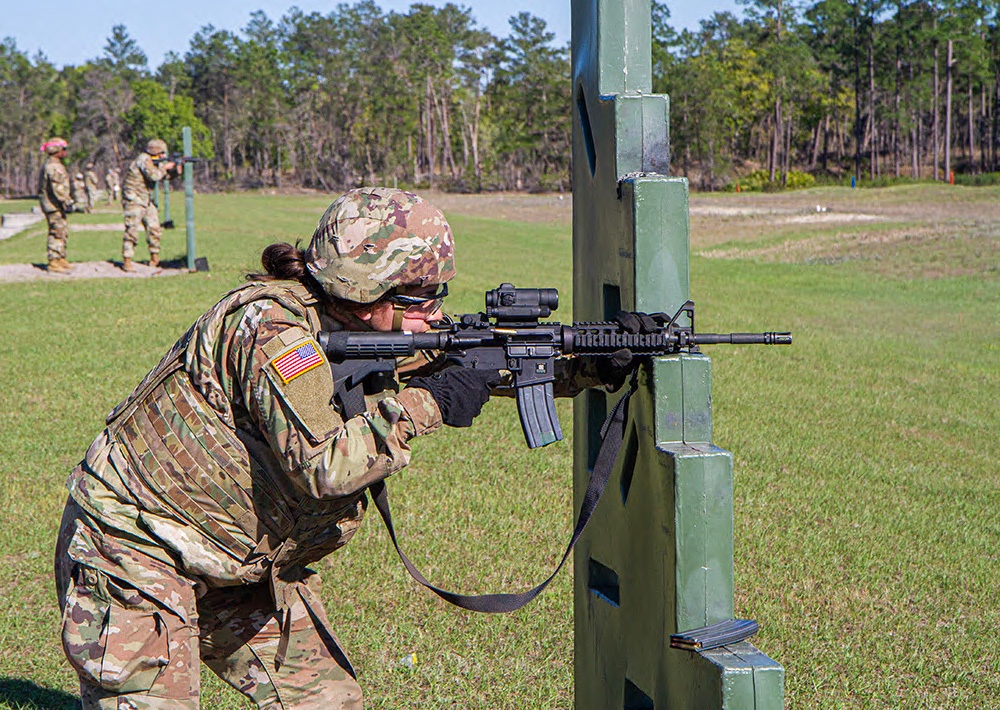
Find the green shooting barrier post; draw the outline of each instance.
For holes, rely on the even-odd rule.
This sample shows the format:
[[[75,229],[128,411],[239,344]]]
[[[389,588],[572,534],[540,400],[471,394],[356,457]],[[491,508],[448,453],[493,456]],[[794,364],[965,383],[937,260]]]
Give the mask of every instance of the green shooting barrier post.
[[[171,218],[170,199],[170,178],[167,177],[162,180],[164,200],[164,218],[162,222],[162,226],[167,229],[172,229],[174,226]]]
[[[196,247],[195,236],[194,203],[193,164],[189,161],[184,161],[183,170],[185,193],[185,202],[187,261],[187,269],[196,270]],[[183,151],[185,158],[192,157],[193,149],[191,128],[186,126],[182,128],[183,144]],[[207,270],[207,262],[204,269]]]
[[[578,710],[640,709],[671,710],[780,710],[783,705],[783,668],[745,640],[709,650],[672,649],[669,636],[734,618],[732,454],[712,445],[711,368],[709,357],[695,353],[659,358],[640,372],[639,390],[632,398],[622,449],[607,490],[575,552],[575,705]],[[669,97],[652,93],[650,0],[572,0],[574,321],[607,320],[620,309],[674,313],[689,297],[689,225],[687,180],[669,176]],[[574,503],[579,507],[600,442],[600,426],[611,404],[604,393],[592,390],[575,402]]]

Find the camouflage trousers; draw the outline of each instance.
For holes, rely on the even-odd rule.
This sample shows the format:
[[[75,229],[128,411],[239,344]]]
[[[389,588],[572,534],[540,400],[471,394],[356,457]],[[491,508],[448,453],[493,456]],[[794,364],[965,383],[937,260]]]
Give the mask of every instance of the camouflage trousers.
[[[82,710],[135,710],[198,709],[200,689],[200,660],[234,688],[265,710],[362,710],[362,693],[350,664],[331,629],[319,597],[319,575],[310,575],[300,587],[298,601],[290,608],[287,621],[275,608],[268,583],[213,589],[198,596],[194,590],[205,585],[174,571],[169,579],[169,565],[122,545],[120,541],[89,528],[82,531],[80,509],[70,500],[64,513],[55,560],[57,589],[63,614],[62,637],[64,652],[80,678]],[[282,643],[288,644],[280,666],[275,660]],[[131,581],[114,575],[118,570],[130,570]]]
[[[125,227],[122,252],[123,258],[133,259],[135,247],[138,242],[138,233],[141,225],[145,227],[147,243],[150,255],[160,253],[160,239],[162,231],[158,218],[158,207],[154,204],[143,205],[128,202],[124,203],[124,223]]]
[[[50,261],[59,258],[66,259],[66,245],[68,238],[68,225],[65,212],[57,211],[55,212],[46,212],[45,214],[48,224],[47,251],[47,259]]]

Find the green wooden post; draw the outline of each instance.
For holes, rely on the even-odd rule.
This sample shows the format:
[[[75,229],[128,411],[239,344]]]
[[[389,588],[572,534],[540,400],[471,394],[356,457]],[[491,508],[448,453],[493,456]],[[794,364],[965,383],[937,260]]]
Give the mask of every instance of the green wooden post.
[[[622,451],[606,493],[575,553],[575,694],[577,710],[639,709],[672,710],[779,710],[783,704],[783,668],[747,642],[700,653],[669,648],[669,636],[734,617],[732,455],[712,444],[711,369],[708,357],[696,354],[660,358],[641,372],[639,392],[633,399]],[[673,312],[690,296],[687,180],[669,177],[669,97],[651,94],[651,0],[572,0],[574,319],[583,321],[606,319],[620,309]],[[590,391],[575,402],[575,499],[578,508],[600,440],[599,429],[610,403],[602,392]]]
[[[170,205],[170,180],[168,176],[162,180],[164,192],[164,215],[163,224],[165,225],[169,223],[172,229],[172,223]]]
[[[196,250],[195,231],[193,173],[193,163],[185,161],[183,168],[185,191],[185,207],[186,225],[187,267],[190,271],[195,269]],[[192,157],[193,150],[191,128],[186,126],[182,128],[183,142],[184,157]]]
[[[160,181],[157,181],[154,186],[153,201],[154,205],[159,209],[161,204],[160,197]]]

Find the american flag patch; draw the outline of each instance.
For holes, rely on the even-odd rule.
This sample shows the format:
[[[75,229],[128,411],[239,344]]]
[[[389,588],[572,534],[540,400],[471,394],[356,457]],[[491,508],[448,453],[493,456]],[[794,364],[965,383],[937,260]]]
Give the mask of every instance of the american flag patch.
[[[274,358],[271,362],[275,370],[281,378],[286,385],[296,377],[323,364],[323,359],[315,343],[310,341],[286,352]]]

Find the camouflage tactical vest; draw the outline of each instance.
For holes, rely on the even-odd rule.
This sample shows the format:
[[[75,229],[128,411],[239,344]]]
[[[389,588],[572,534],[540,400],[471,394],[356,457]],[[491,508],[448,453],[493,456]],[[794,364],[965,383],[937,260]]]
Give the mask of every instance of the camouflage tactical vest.
[[[54,156],[49,156],[40,171],[37,191],[41,208],[44,213],[63,212],[67,203],[72,202],[71,193],[70,178],[64,165],[60,159]]]
[[[210,583],[220,585],[260,582],[269,571],[276,602],[282,608],[286,586],[300,581],[304,567],[346,544],[359,525],[367,502],[363,492],[338,501],[318,501],[295,489],[264,439],[236,421],[247,421],[231,392],[226,392],[217,375],[216,353],[226,317],[256,300],[270,299],[305,320],[314,334],[320,329],[318,299],[302,286],[285,283],[248,284],[231,292],[192,326],[125,401],[108,414],[108,434],[126,457],[126,484],[143,509],[162,519],[176,521],[179,533],[192,526],[226,557],[204,574]],[[172,537],[154,530],[161,539]],[[185,559],[185,566],[198,563]]]

